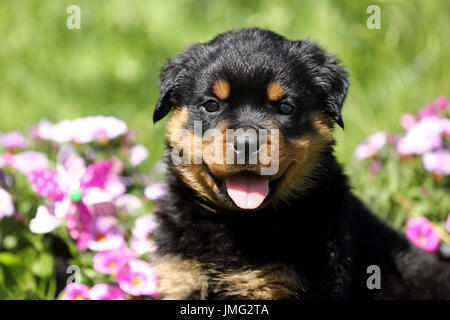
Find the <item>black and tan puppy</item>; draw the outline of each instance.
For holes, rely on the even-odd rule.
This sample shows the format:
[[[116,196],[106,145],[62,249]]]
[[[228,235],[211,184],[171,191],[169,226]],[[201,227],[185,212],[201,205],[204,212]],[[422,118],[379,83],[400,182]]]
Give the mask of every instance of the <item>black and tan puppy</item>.
[[[192,45],[188,51],[179,54],[163,69],[160,82],[161,94],[154,113],[155,123],[174,109],[168,124],[168,195],[156,210],[161,224],[156,235],[160,258],[158,262],[160,297],[168,299],[360,299],[385,298],[450,298],[450,266],[410,244],[406,238],[377,219],[351,192],[342,170],[333,155],[333,139],[331,133],[335,123],[343,128],[341,111],[348,87],[347,74],[337,61],[314,43],[307,41],[291,41],[270,31],[251,29],[221,34],[209,43]],[[380,289],[368,289],[368,266],[379,267]],[[226,138],[204,139],[209,129],[214,129]],[[218,162],[215,156],[222,152],[232,155],[233,161]],[[264,152],[269,162],[259,159],[252,163],[249,156]],[[227,136],[228,131],[242,129],[250,134]],[[243,161],[236,161],[242,152],[246,155]],[[261,143],[261,136],[265,131],[266,139]],[[262,172],[270,167],[277,170]]]

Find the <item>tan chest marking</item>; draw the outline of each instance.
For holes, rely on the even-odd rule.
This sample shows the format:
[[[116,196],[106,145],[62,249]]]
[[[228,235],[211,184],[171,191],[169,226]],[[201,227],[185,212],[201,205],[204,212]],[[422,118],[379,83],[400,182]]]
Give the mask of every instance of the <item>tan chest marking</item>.
[[[299,292],[304,291],[304,288],[296,273],[290,268],[282,264],[272,264],[260,268],[244,270],[245,271],[227,271],[219,273],[218,276],[213,278],[212,281],[214,284],[213,291],[219,290],[227,295],[239,298],[261,300],[294,299],[300,298]]]
[[[208,292],[233,298],[240,299],[270,300],[281,299],[293,299],[300,298],[299,292],[305,291],[304,287],[297,275],[292,269],[282,264],[273,264],[258,268],[243,270],[224,270],[211,264],[202,264],[194,260],[189,260],[183,259],[177,256],[163,256],[156,264],[159,281],[159,293],[161,298],[170,300],[179,299],[183,299],[194,296],[200,299],[204,299],[208,298]]]
[[[201,264],[193,260],[182,259],[177,256],[163,256],[155,264],[158,274],[158,292],[161,299],[168,300],[176,300],[185,299],[194,293],[198,294],[199,299],[205,299],[206,297],[208,285],[208,278],[204,273]]]

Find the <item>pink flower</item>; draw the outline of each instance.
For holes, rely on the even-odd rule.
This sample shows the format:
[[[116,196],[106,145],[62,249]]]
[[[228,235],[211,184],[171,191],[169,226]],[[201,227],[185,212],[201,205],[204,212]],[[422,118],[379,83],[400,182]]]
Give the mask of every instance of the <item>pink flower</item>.
[[[155,298],[157,297],[157,277],[156,270],[149,264],[141,260],[134,259],[130,260],[128,264],[120,270],[116,276],[116,279],[119,284],[120,288],[125,292],[134,296],[138,296],[142,295],[151,296]]]
[[[64,294],[61,299],[64,300],[90,300],[88,287],[86,285],[74,283],[71,283],[66,286],[64,290]]]
[[[446,228],[449,233],[450,233],[450,212],[449,212],[446,222]]]
[[[101,215],[113,214],[117,210],[106,194],[96,190],[103,188],[109,176],[112,165],[108,160],[99,162],[92,164],[86,168],[83,159],[79,157],[71,146],[66,146],[60,149],[57,159],[57,170],[48,169],[34,170],[28,175],[33,189],[39,195],[55,202],[69,203],[68,212],[64,216],[67,221],[67,226],[73,239],[75,239],[80,250],[85,250],[91,238],[91,234],[93,226],[93,217]]]
[[[131,194],[124,194],[116,199],[115,202],[116,206],[125,210],[128,214],[133,214],[142,207],[142,203],[140,199],[137,197]]]
[[[419,119],[424,119],[430,117],[437,117],[441,116],[442,111],[443,111],[450,107],[450,101],[448,100],[444,97],[441,97],[429,103],[426,107],[419,110],[418,115]]]
[[[439,97],[434,101],[435,109],[440,110],[444,110],[450,108],[450,100],[444,97]]]
[[[422,158],[425,169],[437,175],[443,176],[450,174],[450,151],[446,150],[441,150],[437,151],[431,151],[424,154]]]
[[[149,154],[147,149],[142,145],[141,144],[137,144],[132,147],[130,151],[131,152],[130,159],[130,164],[134,166],[136,166],[140,164],[143,161],[147,159]]]
[[[423,217],[418,217],[409,219],[407,227],[406,232],[407,237],[417,246],[424,250],[432,252],[436,251],[438,247],[440,242],[440,238],[438,234],[433,230],[430,222],[427,218]]]
[[[91,117],[80,118],[73,120],[64,120],[56,124],[54,124],[44,119],[39,123],[34,131],[39,138],[43,140],[48,140],[60,143],[64,143],[73,141],[80,144],[85,143],[89,143],[93,141],[104,143],[119,136],[124,135],[127,131],[127,126],[123,121],[113,117],[97,116],[89,116]]]
[[[383,132],[378,132],[370,136],[362,143],[356,148],[355,152],[355,156],[356,158],[361,160],[362,159],[368,158],[375,155],[383,148],[386,143],[387,139],[387,135]]]
[[[35,170],[40,170],[46,168],[48,165],[48,158],[46,154],[38,152],[32,151],[27,151],[12,155],[11,155],[9,160],[5,163],[18,170],[22,173],[26,175]]]
[[[91,300],[124,300],[124,293],[117,286],[108,284],[98,284],[96,285],[90,289],[88,294]]]
[[[418,113],[418,117],[421,121],[422,120],[426,118],[437,117],[438,115],[438,114],[435,109],[431,106],[430,105],[426,107],[421,109]]]
[[[25,149],[28,147],[28,143],[26,139],[20,132],[16,131],[12,132],[11,132],[4,134],[0,134],[0,146],[4,147],[5,149],[12,150],[21,149]]]
[[[97,251],[115,250],[120,248],[125,245],[125,241],[123,235],[123,231],[117,218],[110,216],[101,216],[94,220],[91,238],[87,245],[90,250]]]
[[[157,248],[152,236],[158,225],[155,219],[155,216],[151,214],[142,216],[135,220],[135,224],[132,230],[132,237],[130,243],[131,249],[135,251],[138,255],[142,255],[149,252],[156,252]]]
[[[167,192],[167,185],[164,183],[153,183],[151,184],[145,188],[144,193],[145,197],[151,200],[158,200],[165,196]]]
[[[151,234],[155,231],[158,226],[158,224],[154,215],[152,214],[147,214],[136,219],[135,224],[132,230],[132,236],[140,238],[144,238]]]
[[[112,198],[116,198],[122,195],[126,192],[126,188],[125,179],[119,176],[114,174],[110,174],[109,178],[107,179],[104,187],[104,191],[109,194]]]
[[[402,127],[406,130],[408,130],[412,128],[417,122],[415,116],[409,113],[406,113],[402,115],[400,121]]]
[[[12,216],[14,213],[14,207],[11,195],[5,190],[0,187],[0,221],[3,217],[8,216]]]
[[[443,137],[444,131],[450,126],[450,120],[441,118],[433,118],[426,118],[417,124],[407,132],[406,136],[400,139],[397,145],[397,151],[402,155],[422,154],[424,153],[441,147],[443,143]]]
[[[105,274],[115,274],[125,266],[132,256],[132,255],[127,249],[123,248],[122,249],[116,250],[106,251],[100,252],[95,255],[93,259],[94,263],[94,269],[99,272]]]

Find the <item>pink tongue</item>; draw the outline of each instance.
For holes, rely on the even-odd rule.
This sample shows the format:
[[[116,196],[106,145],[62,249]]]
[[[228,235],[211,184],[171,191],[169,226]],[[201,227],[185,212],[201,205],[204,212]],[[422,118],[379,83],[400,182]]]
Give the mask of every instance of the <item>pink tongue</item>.
[[[260,176],[252,174],[236,174],[226,179],[226,186],[228,194],[237,206],[243,209],[255,209],[261,205],[268,193],[268,180]]]

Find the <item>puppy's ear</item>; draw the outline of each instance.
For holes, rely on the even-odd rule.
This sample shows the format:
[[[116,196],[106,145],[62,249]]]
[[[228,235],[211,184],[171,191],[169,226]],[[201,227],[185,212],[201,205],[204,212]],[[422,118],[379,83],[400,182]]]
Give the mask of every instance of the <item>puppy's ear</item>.
[[[185,71],[188,59],[188,52],[184,52],[179,54],[172,60],[168,62],[166,66],[162,70],[160,76],[160,80],[159,84],[160,90],[160,97],[156,105],[153,115],[153,122],[155,123],[167,115],[173,106],[177,104],[178,102],[175,96],[175,90],[184,71]]]
[[[344,124],[342,118],[341,113],[343,105],[347,92],[349,81],[347,72],[343,67],[339,65],[339,60],[335,57],[328,55],[327,52],[320,47],[318,45],[306,40],[307,41],[301,41],[301,51],[312,60],[312,65],[308,66],[314,75],[314,81],[322,90],[322,99],[330,115],[341,128],[344,128]]]
[[[327,101],[327,105],[332,116],[338,125],[344,130],[344,125],[341,114],[344,101],[347,93],[349,81],[347,72],[344,68],[339,65],[339,61],[334,57],[330,56],[326,56],[325,62],[322,68],[322,84],[328,95]]]

